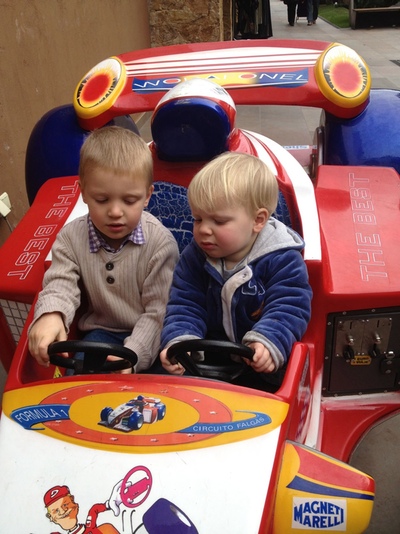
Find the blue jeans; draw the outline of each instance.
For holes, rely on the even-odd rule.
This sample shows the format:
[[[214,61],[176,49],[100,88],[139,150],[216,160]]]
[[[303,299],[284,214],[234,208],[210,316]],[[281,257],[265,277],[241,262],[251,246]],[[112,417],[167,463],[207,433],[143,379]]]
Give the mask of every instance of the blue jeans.
[[[125,338],[129,336],[132,332],[114,332],[108,331],[101,329],[97,329],[87,332],[83,335],[82,340],[88,341],[92,341],[104,343],[113,343],[124,346],[123,345]]]
[[[104,343],[112,343],[117,344],[123,346],[125,338],[131,334],[131,332],[114,332],[108,331],[101,329],[96,329],[91,331],[87,332],[83,335],[82,340],[86,341]],[[77,360],[84,360],[84,352],[78,352],[73,356]],[[67,368],[66,376],[70,376],[73,375],[73,370]]]
[[[319,0],[308,0],[308,13],[307,18],[308,22],[312,22],[317,20],[318,16],[319,6]]]

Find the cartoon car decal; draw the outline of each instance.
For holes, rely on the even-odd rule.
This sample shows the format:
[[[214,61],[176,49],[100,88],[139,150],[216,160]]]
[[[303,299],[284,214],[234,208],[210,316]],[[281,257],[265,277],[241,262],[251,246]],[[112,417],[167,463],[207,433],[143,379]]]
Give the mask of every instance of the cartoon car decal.
[[[130,400],[114,409],[107,407],[102,410],[100,415],[101,420],[98,424],[126,432],[140,429],[144,423],[151,424],[164,419],[166,412],[166,406],[158,399],[142,397],[142,395]]]

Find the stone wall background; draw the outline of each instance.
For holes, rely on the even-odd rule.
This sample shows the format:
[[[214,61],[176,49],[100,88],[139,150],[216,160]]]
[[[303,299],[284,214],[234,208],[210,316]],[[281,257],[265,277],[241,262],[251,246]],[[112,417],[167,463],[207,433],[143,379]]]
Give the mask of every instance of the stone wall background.
[[[151,35],[151,47],[194,42],[212,42],[232,39],[232,0],[149,0],[149,16]]]

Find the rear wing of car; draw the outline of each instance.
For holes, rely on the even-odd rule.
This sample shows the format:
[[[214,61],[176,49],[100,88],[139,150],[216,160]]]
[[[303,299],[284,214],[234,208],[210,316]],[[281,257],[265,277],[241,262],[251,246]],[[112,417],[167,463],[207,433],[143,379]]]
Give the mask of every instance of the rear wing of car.
[[[259,40],[255,41],[231,42],[207,43],[195,43],[135,51],[108,58],[96,65],[81,79],[76,88],[73,101],[75,110],[82,128],[91,130],[102,126],[117,116],[152,110],[163,94],[182,81],[198,78],[212,80],[229,92],[236,104],[279,105],[295,105],[321,108],[339,117],[347,118],[356,116],[367,106],[371,83],[371,78],[368,66],[357,53],[345,45],[316,41]]]

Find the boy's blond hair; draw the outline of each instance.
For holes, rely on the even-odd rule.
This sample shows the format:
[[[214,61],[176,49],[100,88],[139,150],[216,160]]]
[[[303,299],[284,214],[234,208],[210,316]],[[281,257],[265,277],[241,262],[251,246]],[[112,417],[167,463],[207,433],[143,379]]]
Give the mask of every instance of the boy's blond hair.
[[[109,170],[116,174],[131,173],[133,177],[142,176],[150,187],[153,181],[153,164],[151,152],[147,144],[141,137],[130,130],[116,126],[107,126],[93,131],[85,140],[81,148],[80,153],[79,175],[81,182],[84,182],[86,172],[90,169],[98,167]]]
[[[214,159],[198,172],[192,180],[188,189],[188,198],[192,210],[199,209],[208,213],[212,213],[223,207],[244,207],[251,216],[260,208],[266,208],[269,216],[275,211],[277,205],[279,192],[277,179],[267,165],[258,158],[248,154],[231,152],[227,152]]]

